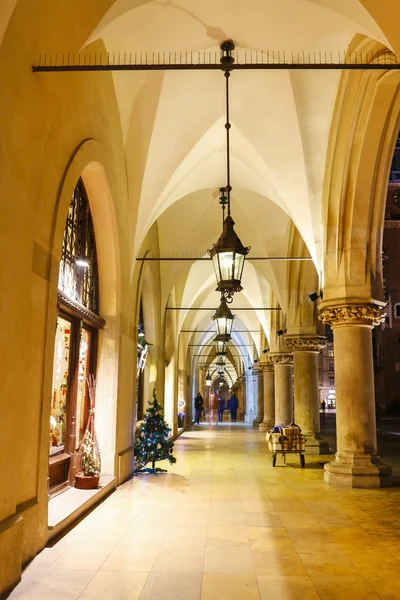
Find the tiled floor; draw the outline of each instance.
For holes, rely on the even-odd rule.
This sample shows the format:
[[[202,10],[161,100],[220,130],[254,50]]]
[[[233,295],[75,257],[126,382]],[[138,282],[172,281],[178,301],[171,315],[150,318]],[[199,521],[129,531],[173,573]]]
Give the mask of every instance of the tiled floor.
[[[322,457],[306,457],[306,469],[300,469],[298,457],[293,456],[284,467],[279,456],[277,468],[272,468],[263,433],[239,424],[235,427],[225,424],[212,429],[202,426],[182,436],[175,446],[177,462],[166,475],[155,476],[141,475],[121,487],[57,544],[44,550],[29,566],[10,598],[24,600],[209,600],[310,600],[320,598],[324,600],[398,600],[400,596],[400,487],[377,490],[345,490],[330,488],[323,483]]]

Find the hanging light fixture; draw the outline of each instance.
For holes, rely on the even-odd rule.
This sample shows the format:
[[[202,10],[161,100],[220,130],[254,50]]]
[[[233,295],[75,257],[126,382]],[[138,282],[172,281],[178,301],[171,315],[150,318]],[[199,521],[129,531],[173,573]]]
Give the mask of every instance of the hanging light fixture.
[[[217,335],[226,335],[230,337],[231,332],[233,323],[235,317],[230,310],[227,304],[226,298],[222,294],[220,305],[216,311],[212,318],[215,322],[216,325]]]
[[[221,367],[220,366],[224,367],[226,363],[226,355],[224,355],[220,354],[222,355],[217,355],[217,359],[216,363],[217,367]]]
[[[230,196],[232,189],[230,183],[230,129],[231,125],[229,121],[229,88],[230,66],[235,61],[231,54],[235,46],[231,40],[225,42],[220,46],[222,54],[221,59],[226,80],[226,121],[225,125],[226,133],[227,157],[227,184],[225,188],[220,188],[220,203],[223,208],[223,230],[221,235],[218,240],[208,252],[212,259],[217,281],[217,289],[225,297],[227,302],[232,302],[234,293],[242,290],[241,282],[244,265],[245,257],[249,252],[250,248],[244,246],[234,230],[234,222],[231,215]],[[225,204],[227,207],[227,215],[225,219]]]
[[[219,335],[214,338],[216,353],[218,355],[226,355],[227,353],[227,348],[229,340],[229,336]]]

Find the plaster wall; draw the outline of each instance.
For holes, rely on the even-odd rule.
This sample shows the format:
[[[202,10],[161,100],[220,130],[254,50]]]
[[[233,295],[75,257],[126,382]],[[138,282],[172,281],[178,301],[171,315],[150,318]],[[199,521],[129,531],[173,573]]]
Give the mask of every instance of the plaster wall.
[[[73,11],[55,16],[48,3],[20,2],[14,12],[0,50],[0,80],[8,83],[0,88],[0,182],[2,191],[0,257],[3,266],[0,275],[1,289],[8,291],[1,295],[0,377],[2,384],[1,403],[0,467],[2,483],[0,491],[0,534],[1,556],[8,555],[12,564],[0,563],[0,593],[18,580],[22,565],[42,548],[47,538],[47,505],[48,433],[56,310],[58,265],[68,205],[74,187],[87,166],[95,162],[102,167],[109,186],[103,205],[110,203],[108,216],[93,210],[99,257],[99,269],[110,274],[103,248],[112,261],[114,277],[106,282],[114,295],[99,292],[106,302],[99,307],[107,325],[99,338],[99,372],[101,388],[99,402],[99,430],[104,430],[102,423],[110,417],[117,423],[108,439],[102,438],[106,473],[118,474],[120,479],[129,475],[132,463],[119,466],[118,453],[131,444],[133,367],[132,328],[134,305],[129,302],[130,286],[129,221],[121,215],[129,212],[124,158],[119,119],[112,79],[109,75],[83,77],[71,75],[54,79],[33,75],[31,69],[40,49],[80,48],[96,15],[91,2],[78,10],[83,20],[77,21]],[[99,188],[92,173],[92,190],[88,188],[89,200],[94,208]],[[108,237],[103,237],[105,220],[109,222]],[[110,405],[113,409],[114,417],[107,412]],[[116,419],[117,393],[119,406]]]

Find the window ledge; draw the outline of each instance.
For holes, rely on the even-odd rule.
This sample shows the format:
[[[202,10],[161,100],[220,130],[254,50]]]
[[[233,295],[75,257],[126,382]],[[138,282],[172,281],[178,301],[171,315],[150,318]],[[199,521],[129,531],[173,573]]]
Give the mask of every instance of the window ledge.
[[[112,476],[101,476],[98,489],[92,490],[80,490],[70,486],[66,491],[55,496],[49,500],[48,513],[48,539],[49,541],[56,537],[76,521],[87,511],[103,499],[116,487],[117,483],[116,478]]]

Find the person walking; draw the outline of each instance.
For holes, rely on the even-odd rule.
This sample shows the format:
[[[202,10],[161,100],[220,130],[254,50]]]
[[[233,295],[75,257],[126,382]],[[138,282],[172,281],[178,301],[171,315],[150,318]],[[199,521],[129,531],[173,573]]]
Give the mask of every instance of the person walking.
[[[199,391],[195,399],[195,422],[198,426],[200,423],[200,419],[204,410],[204,401]]]
[[[223,420],[223,413],[226,407],[224,399],[219,395],[218,394],[217,400],[218,420],[218,422],[222,422]]]
[[[238,400],[235,394],[233,392],[228,402],[228,406],[230,413],[231,418],[231,422],[236,422],[237,417],[237,413],[239,405]]]

